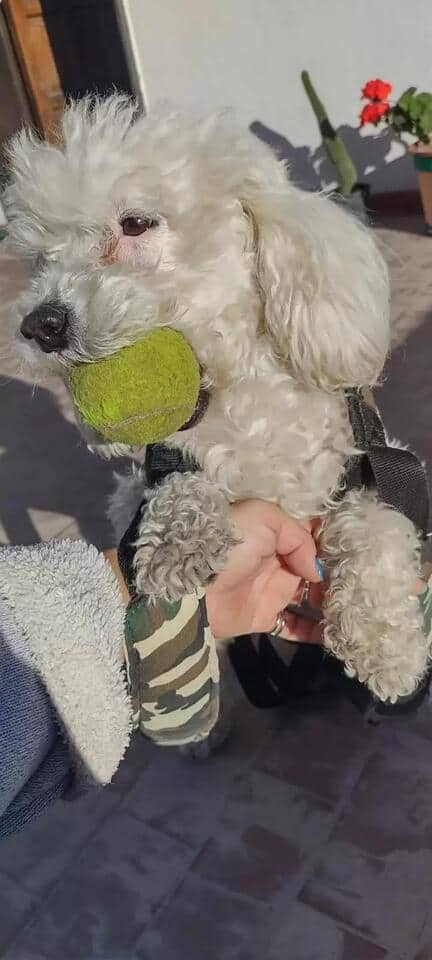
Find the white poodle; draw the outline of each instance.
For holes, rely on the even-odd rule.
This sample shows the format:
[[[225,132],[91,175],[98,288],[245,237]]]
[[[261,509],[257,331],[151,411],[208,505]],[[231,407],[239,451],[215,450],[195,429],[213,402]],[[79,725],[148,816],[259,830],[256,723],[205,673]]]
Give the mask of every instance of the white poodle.
[[[389,347],[388,282],[386,267],[369,231],[331,200],[296,188],[270,150],[253,136],[235,127],[227,113],[199,121],[168,112],[138,117],[134,104],[117,96],[101,101],[81,101],[68,106],[58,143],[46,143],[23,131],[11,143],[11,179],[5,195],[12,239],[35,264],[33,280],[20,308],[19,352],[36,368],[64,370],[72,363],[105,356],[138,339],[156,322],[181,330],[198,357],[209,404],[192,428],[169,437],[167,444],[194,458],[202,472],[172,475],[153,491],[140,530],[136,572],[141,591],[174,597],[204,581],[222,564],[231,540],[227,503],[249,497],[275,500],[293,517],[323,517],[322,552],[330,582],[325,608],[325,645],[382,701],[412,693],[427,668],[430,644],[423,634],[417,601],[409,595],[419,567],[419,538],[410,520],[380,502],[374,492],[359,490],[342,497],[345,464],[354,451],[345,390],[377,382]],[[123,482],[121,496],[129,511],[131,497]]]

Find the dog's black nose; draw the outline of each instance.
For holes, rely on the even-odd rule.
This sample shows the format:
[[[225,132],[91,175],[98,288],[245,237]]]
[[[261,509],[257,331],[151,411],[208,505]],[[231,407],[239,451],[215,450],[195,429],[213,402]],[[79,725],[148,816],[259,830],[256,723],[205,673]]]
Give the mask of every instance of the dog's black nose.
[[[66,348],[68,344],[69,311],[64,305],[58,302],[47,302],[41,304],[25,316],[21,324],[21,333],[28,340],[34,339],[42,350],[47,353],[59,351]]]

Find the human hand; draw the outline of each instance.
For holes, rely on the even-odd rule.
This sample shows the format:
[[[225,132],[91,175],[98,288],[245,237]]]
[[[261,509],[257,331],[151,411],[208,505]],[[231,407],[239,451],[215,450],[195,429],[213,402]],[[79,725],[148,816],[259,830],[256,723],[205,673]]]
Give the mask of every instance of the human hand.
[[[225,567],[206,589],[207,614],[213,634],[221,638],[241,635],[252,632],[270,632],[274,629],[278,616],[288,603],[295,602],[299,599],[303,579],[317,585],[321,579],[320,572],[316,565],[316,548],[309,524],[287,517],[277,505],[258,500],[249,500],[232,506],[232,519],[240,542],[231,550]],[[280,635],[287,639],[297,639],[295,632],[296,623],[300,618],[286,615],[287,626]],[[308,642],[321,642],[315,639]]]

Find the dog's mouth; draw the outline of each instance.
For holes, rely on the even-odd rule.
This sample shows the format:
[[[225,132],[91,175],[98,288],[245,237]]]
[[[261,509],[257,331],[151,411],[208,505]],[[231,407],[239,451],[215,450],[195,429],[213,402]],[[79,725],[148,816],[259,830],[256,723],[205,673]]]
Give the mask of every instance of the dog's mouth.
[[[74,367],[91,364],[110,359],[111,354],[97,358],[83,355],[88,352],[79,348],[73,337],[73,313],[59,302],[43,302],[23,318],[20,330],[21,337],[26,341],[31,341],[31,346],[43,355],[46,363],[48,353],[51,364],[55,364],[56,372],[61,374],[63,368],[68,384],[70,372]],[[210,381],[196,356],[195,362],[199,367],[199,388],[195,406],[187,421],[181,426],[177,426],[177,432],[186,432],[197,426],[203,419],[208,409],[210,398]],[[190,413],[191,405],[186,413]],[[192,348],[188,345],[191,352]]]

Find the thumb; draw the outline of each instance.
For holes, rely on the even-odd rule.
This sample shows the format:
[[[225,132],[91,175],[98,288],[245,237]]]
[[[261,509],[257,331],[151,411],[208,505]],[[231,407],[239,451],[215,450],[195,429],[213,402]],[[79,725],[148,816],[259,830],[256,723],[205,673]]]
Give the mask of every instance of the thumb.
[[[316,545],[311,533],[294,520],[286,517],[282,514],[276,542],[276,551],[283,560],[284,564],[289,571],[302,579],[314,582],[320,582],[323,578],[323,571],[320,562],[316,556]]]

